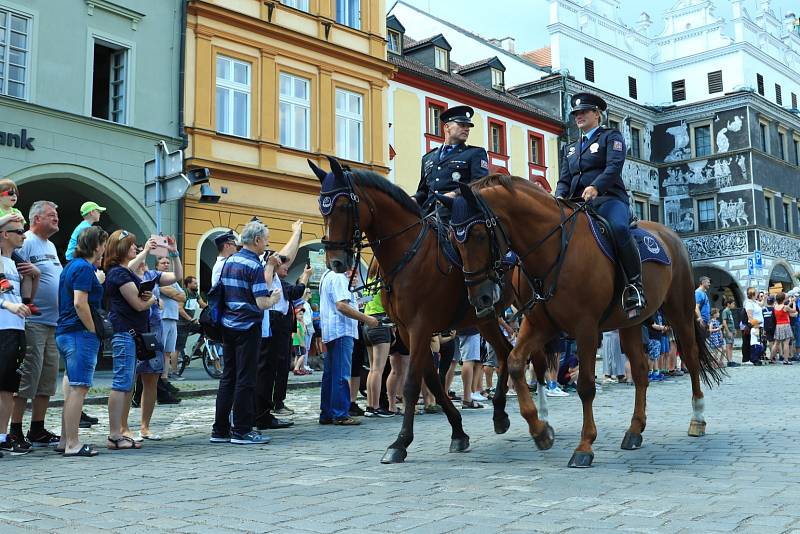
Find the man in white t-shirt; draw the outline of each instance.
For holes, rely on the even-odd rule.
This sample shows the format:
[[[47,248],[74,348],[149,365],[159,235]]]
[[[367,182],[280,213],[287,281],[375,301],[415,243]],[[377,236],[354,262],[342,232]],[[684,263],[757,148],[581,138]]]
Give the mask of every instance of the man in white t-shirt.
[[[211,287],[213,287],[219,280],[225,260],[237,251],[236,242],[236,237],[232,230],[231,230],[218,236],[213,240],[218,250],[218,255],[215,264],[212,269],[211,278]]]
[[[743,363],[751,362],[754,365],[758,366],[762,365],[760,359],[763,349],[759,342],[761,332],[764,322],[764,318],[761,303],[756,300],[756,289],[750,286],[747,290],[747,299],[745,302],[744,307],[747,317],[747,324],[742,334],[742,345]]]

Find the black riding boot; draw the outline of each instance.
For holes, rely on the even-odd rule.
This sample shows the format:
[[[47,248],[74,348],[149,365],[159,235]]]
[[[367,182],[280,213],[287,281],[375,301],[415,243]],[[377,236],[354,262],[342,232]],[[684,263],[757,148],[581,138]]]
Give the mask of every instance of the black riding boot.
[[[634,238],[630,238],[627,245],[620,248],[619,252],[621,263],[627,279],[627,285],[623,291],[623,308],[627,313],[629,318],[633,318],[638,317],[646,306],[646,302],[643,289],[641,269],[641,262],[638,247]]]

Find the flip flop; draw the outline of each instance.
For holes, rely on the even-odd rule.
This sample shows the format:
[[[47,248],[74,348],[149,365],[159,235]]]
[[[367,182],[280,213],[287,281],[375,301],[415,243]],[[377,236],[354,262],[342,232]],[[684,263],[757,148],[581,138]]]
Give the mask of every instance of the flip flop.
[[[484,408],[484,406],[476,401],[472,399],[469,403],[465,402],[462,402],[462,409],[477,409]]]
[[[161,441],[162,437],[158,434],[149,434],[145,435],[140,433],[140,437],[145,440],[157,441]]]
[[[126,436],[123,436],[117,439],[113,439],[109,436],[107,439],[108,443],[107,448],[113,450],[138,450],[142,448],[141,444],[138,443],[131,438]],[[131,445],[127,446],[121,447],[119,443],[128,443]]]
[[[63,456],[66,457],[92,457],[96,456],[100,453],[96,450],[90,445],[85,444],[75,453],[64,453]]]

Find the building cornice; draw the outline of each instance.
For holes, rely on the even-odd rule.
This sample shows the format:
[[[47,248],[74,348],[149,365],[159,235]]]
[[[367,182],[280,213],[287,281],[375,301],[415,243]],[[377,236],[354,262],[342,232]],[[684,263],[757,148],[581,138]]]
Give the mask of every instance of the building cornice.
[[[130,21],[132,30],[137,30],[138,24],[141,19],[145,17],[145,14],[132,10],[123,6],[118,5],[107,0],[84,0],[87,7],[87,13],[90,17],[94,15],[94,10],[98,9],[117,15]]]
[[[563,23],[559,22],[547,26],[547,29],[551,36],[555,33],[559,32],[579,41],[587,46],[589,50],[597,49],[608,54],[627,61],[638,67],[652,71],[654,67],[652,63],[633,54],[624,50],[594,38],[575,29]]]

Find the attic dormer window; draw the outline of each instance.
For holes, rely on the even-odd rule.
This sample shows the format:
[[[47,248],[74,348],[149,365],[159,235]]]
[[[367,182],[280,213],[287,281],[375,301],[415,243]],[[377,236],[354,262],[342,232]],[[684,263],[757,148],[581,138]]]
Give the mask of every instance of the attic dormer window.
[[[434,65],[437,70],[448,72],[448,51],[444,49],[439,47],[435,47],[434,52]]]
[[[498,69],[492,68],[491,70],[492,84],[492,88],[498,90],[504,90],[504,72]]]
[[[388,47],[388,51],[398,55],[402,53],[402,38],[401,33],[393,30],[388,30],[387,35]]]

